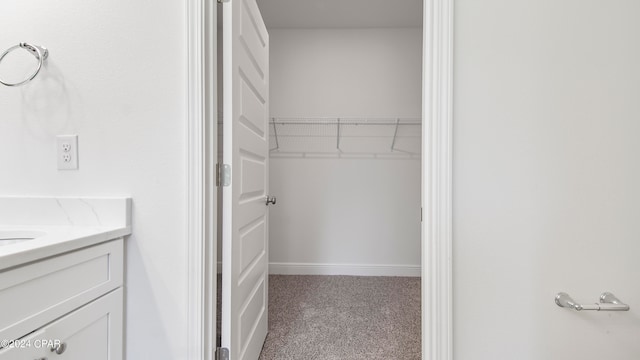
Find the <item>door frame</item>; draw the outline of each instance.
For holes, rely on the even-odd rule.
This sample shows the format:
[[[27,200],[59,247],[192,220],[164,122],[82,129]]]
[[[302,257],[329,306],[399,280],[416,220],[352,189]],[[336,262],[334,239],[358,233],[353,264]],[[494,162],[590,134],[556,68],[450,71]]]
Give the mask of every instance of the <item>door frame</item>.
[[[422,138],[422,206],[423,210],[422,237],[422,360],[453,360],[453,303],[452,244],[453,236],[452,231],[453,205],[452,200],[453,178],[452,170],[453,158],[453,116],[452,111],[453,91],[453,38],[454,0],[423,0],[423,115]]]
[[[453,176],[452,171],[453,149],[452,115],[453,83],[453,36],[454,0],[423,0],[423,81],[422,172],[422,206],[423,210],[422,235],[422,360],[453,360],[452,275],[452,198]],[[187,318],[188,336],[187,351],[189,360],[212,360],[211,340],[215,341],[215,308],[214,296],[216,263],[215,246],[211,246],[211,229],[216,230],[216,217],[210,214],[215,211],[216,195],[212,164],[207,164],[207,151],[217,143],[216,126],[207,126],[207,121],[217,121],[215,100],[207,101],[207,95],[215,90],[216,77],[206,70],[215,60],[215,44],[216,18],[213,0],[188,0],[186,4],[187,65],[186,182],[186,236],[188,251],[188,289]]]
[[[207,46],[217,44],[217,30],[216,26],[217,2],[212,0],[187,0],[186,5],[187,80],[186,87],[187,118],[186,125],[186,210],[186,225],[185,238],[187,243],[188,269],[187,292],[187,343],[185,344],[188,360],[211,360],[215,359],[216,337],[216,309],[217,249],[215,240],[217,236],[217,194],[216,183],[217,141],[217,46]]]

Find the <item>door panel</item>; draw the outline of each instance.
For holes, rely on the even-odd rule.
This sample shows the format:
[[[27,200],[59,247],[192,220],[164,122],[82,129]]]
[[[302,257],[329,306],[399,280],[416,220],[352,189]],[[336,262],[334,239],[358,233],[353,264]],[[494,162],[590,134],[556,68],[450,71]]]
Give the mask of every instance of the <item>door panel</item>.
[[[223,103],[224,163],[231,165],[231,184],[223,189],[223,255],[222,346],[229,348],[232,360],[253,360],[258,358],[267,333],[268,247],[268,216],[265,201],[268,185],[268,35],[255,0],[234,0],[223,4]]]

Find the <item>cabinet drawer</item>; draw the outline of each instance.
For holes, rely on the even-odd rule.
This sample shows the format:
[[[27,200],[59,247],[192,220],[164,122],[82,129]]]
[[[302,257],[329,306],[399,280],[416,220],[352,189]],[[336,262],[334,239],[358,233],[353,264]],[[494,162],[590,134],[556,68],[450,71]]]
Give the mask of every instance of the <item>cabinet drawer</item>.
[[[123,239],[112,241],[0,272],[0,307],[4,312],[0,319],[0,339],[17,339],[91,301],[122,285],[123,281]]]
[[[120,288],[92,302],[27,336],[17,342],[15,347],[0,350],[0,360],[38,360],[42,359],[55,360],[121,360],[123,355],[122,327],[123,319],[123,300],[122,289]],[[54,352],[50,348],[60,345],[58,353]]]

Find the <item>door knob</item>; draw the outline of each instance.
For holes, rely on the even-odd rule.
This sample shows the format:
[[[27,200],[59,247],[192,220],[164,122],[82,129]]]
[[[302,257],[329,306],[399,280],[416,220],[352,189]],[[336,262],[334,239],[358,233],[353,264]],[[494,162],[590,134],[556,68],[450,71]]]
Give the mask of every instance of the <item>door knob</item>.
[[[65,351],[67,347],[66,343],[60,343],[54,346],[51,346],[50,351],[53,352],[54,352],[59,355],[65,352]]]
[[[276,198],[275,196],[271,196],[267,195],[266,198],[266,205],[271,205],[269,204],[275,205],[276,203]]]

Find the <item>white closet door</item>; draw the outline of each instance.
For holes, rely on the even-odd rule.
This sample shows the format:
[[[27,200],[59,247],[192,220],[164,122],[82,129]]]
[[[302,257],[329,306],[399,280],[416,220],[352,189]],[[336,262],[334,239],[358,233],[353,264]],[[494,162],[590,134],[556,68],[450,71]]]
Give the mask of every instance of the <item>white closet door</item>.
[[[223,188],[223,249],[222,346],[229,349],[231,360],[257,360],[267,334],[268,278],[268,234],[267,207],[265,202],[268,186],[268,143],[269,139],[268,116],[268,63],[269,55],[268,34],[255,0],[231,0],[223,4],[223,161],[231,167],[231,184]]]

